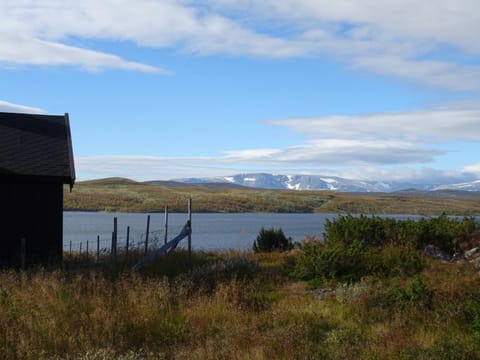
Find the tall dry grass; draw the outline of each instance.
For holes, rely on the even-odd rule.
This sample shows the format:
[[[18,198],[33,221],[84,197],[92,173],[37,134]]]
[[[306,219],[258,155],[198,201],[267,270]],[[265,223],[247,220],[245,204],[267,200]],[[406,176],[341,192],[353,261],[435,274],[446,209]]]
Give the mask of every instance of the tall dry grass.
[[[337,283],[328,289],[311,289],[304,283],[286,276],[283,263],[295,254],[197,254],[194,267],[180,266],[174,271],[161,266],[141,274],[120,270],[115,275],[101,266],[95,269],[77,265],[49,271],[39,269],[26,272],[4,271],[0,273],[0,358],[5,359],[340,359],[474,359],[480,357],[480,277],[468,264],[443,264],[428,260],[422,273],[412,277],[405,276],[389,278],[369,277],[350,284]],[[165,261],[171,267],[185,263],[187,255],[180,253]]]

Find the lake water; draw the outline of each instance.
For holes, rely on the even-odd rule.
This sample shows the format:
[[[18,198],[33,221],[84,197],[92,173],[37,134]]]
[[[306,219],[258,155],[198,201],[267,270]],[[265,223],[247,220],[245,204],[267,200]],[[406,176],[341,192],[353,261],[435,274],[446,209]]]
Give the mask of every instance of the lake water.
[[[192,213],[192,248],[196,250],[225,250],[229,249],[244,250],[251,249],[253,243],[261,228],[281,228],[287,237],[291,237],[295,241],[300,241],[309,235],[322,237],[325,219],[334,219],[336,215],[330,214],[289,214],[267,213]],[[99,235],[101,248],[110,249],[114,217],[118,218],[118,246],[125,246],[127,226],[130,226],[130,244],[140,247],[144,246],[147,221],[147,214],[129,213],[74,212],[64,212],[64,250],[69,251],[71,245],[73,250],[78,250],[81,244],[84,251],[88,240],[90,252],[96,249],[96,240]],[[164,242],[164,214],[150,214],[150,223],[149,242],[153,247]],[[181,230],[187,219],[187,214],[171,213],[168,219],[168,239],[175,237]],[[419,218],[414,216],[392,215],[397,219],[408,218]],[[180,247],[186,247],[187,239],[180,241]]]

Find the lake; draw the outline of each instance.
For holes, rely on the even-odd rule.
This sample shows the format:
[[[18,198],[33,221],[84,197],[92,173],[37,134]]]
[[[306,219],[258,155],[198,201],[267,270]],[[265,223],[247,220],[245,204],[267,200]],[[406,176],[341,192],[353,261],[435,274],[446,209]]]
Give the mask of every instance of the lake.
[[[290,214],[268,213],[192,213],[192,249],[197,250],[247,250],[252,248],[252,244],[261,228],[281,228],[287,237],[291,237],[295,241],[302,241],[307,235],[322,236],[326,219],[334,219],[337,215],[329,214]],[[96,240],[99,235],[101,248],[110,249],[114,217],[118,218],[118,246],[125,246],[127,226],[130,226],[130,245],[144,247],[147,222],[147,214],[131,213],[77,212],[64,212],[64,250],[69,251],[71,242],[72,250],[78,250],[81,242],[83,251],[88,240],[90,252],[96,249]],[[164,242],[164,214],[150,214],[150,224],[149,241],[154,247]],[[169,213],[168,236],[169,241],[178,234],[187,220],[187,214]],[[418,218],[418,216],[394,215],[396,219]],[[180,242],[180,247],[186,247],[186,239]]]

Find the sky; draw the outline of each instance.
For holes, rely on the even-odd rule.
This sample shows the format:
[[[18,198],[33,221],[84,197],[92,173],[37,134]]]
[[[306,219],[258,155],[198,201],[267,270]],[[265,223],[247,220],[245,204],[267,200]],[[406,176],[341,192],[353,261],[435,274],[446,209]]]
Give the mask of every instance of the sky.
[[[261,0],[129,0],[0,0],[0,111],[70,115],[77,180],[118,176],[142,181],[231,175],[240,173],[263,172],[278,174],[312,174],[368,180],[460,183],[480,179],[480,2],[476,0]]]

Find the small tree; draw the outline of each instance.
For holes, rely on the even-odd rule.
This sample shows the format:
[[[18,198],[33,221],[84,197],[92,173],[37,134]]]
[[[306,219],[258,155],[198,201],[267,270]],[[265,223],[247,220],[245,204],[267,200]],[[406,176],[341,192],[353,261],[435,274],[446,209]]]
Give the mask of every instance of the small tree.
[[[284,251],[289,250],[293,248],[292,238],[290,237],[287,238],[281,228],[277,229],[272,228],[266,229],[262,227],[253,245],[254,252],[261,252]]]

